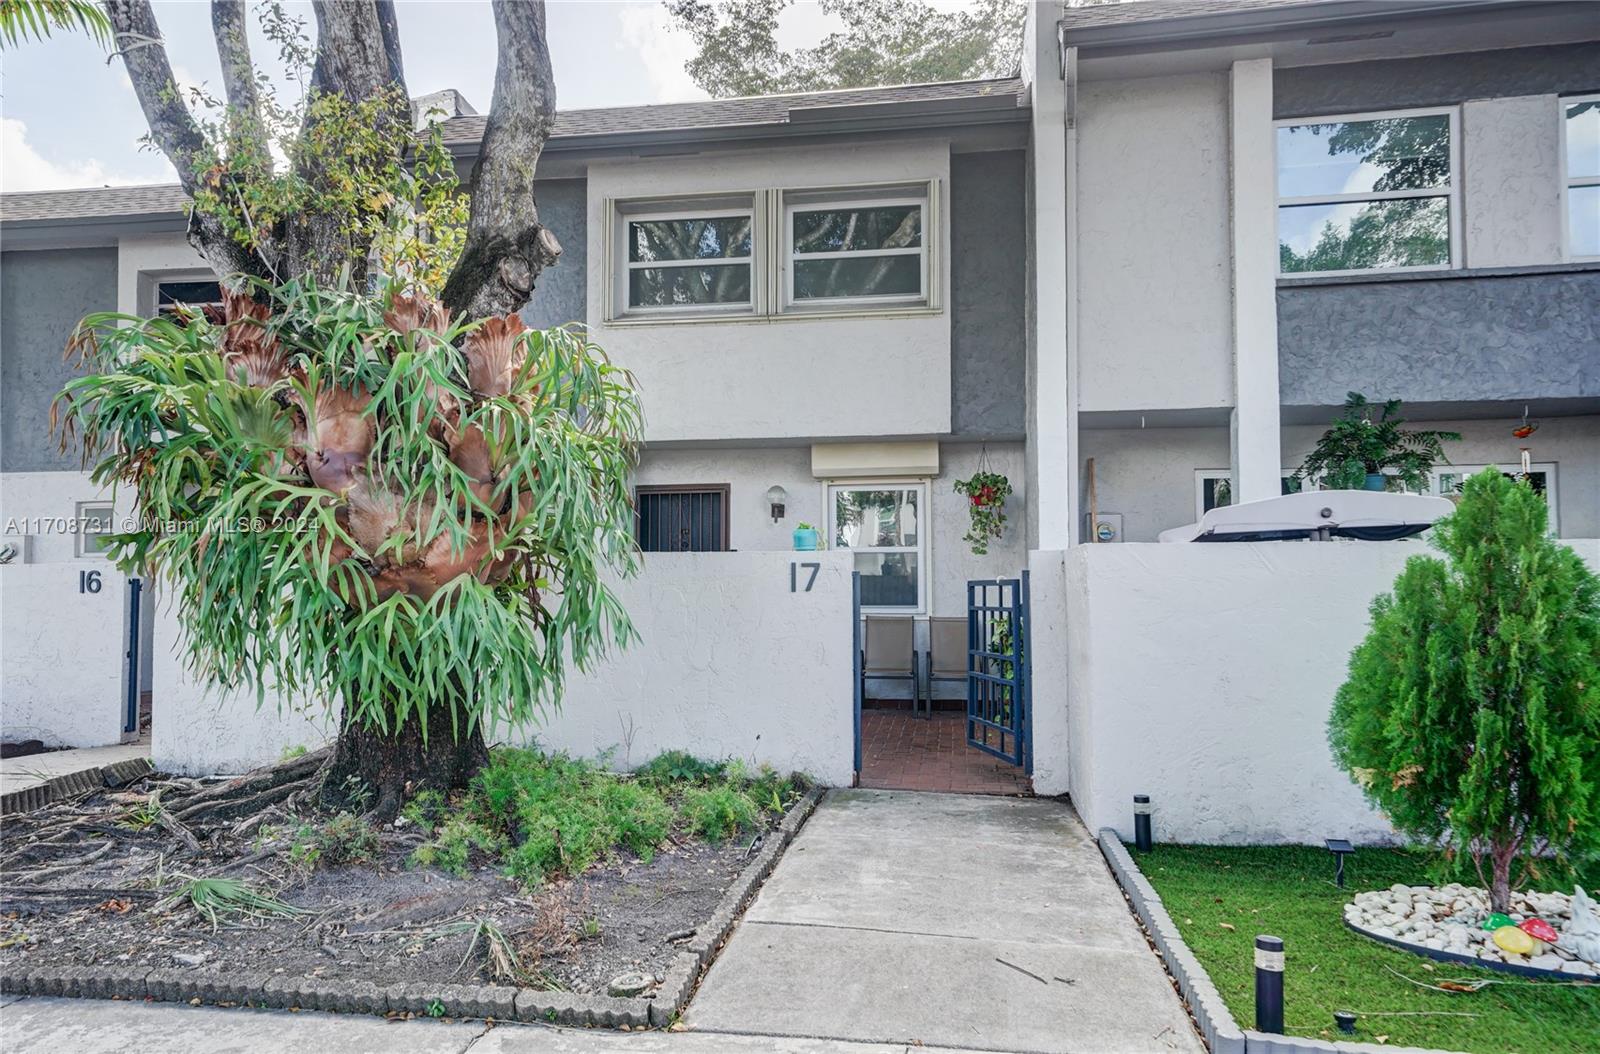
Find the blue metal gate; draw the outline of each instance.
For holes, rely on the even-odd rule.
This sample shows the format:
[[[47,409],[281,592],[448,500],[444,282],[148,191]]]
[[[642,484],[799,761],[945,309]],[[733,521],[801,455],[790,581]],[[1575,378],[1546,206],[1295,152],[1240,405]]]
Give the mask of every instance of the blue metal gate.
[[[977,580],[967,582],[968,640],[967,709],[967,744],[1032,773],[1032,761],[1029,734],[1030,705],[1028,627],[1028,572],[1015,579]]]
[[[140,664],[141,654],[141,601],[143,586],[142,579],[136,577],[128,580],[128,629],[126,661],[125,710],[123,725],[123,733],[136,734],[140,729],[140,712],[142,673]]]

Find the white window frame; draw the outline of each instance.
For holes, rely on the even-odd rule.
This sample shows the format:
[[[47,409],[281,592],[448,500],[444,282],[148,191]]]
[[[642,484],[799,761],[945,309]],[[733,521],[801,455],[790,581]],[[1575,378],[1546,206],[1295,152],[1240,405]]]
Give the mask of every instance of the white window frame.
[[[1574,104],[1589,102],[1600,102],[1600,92],[1580,95],[1558,97],[1558,160],[1561,179],[1561,222],[1563,259],[1570,262],[1593,261],[1600,260],[1600,255],[1574,255],[1571,238],[1572,222],[1569,191],[1575,188],[1600,186],[1600,173],[1583,176],[1571,176],[1568,171],[1567,119],[1566,112],[1568,107]]]
[[[789,195],[810,195],[824,192],[793,189],[785,192],[782,213],[783,277],[784,311],[804,312],[811,309],[832,310],[855,308],[869,309],[874,306],[922,306],[931,303],[929,291],[931,278],[928,248],[933,235],[930,229],[934,189],[930,183],[921,194],[873,196],[860,194],[860,189],[841,193],[839,197],[817,197],[811,200],[789,201]],[[917,247],[797,253],[794,244],[794,215],[798,212],[842,211],[915,205],[920,211],[920,243]],[[919,257],[919,289],[918,293],[807,298],[797,299],[794,288],[797,262],[837,259],[861,259],[911,255]]]
[[[1449,106],[1282,119],[1273,122],[1274,230],[1277,239],[1282,208],[1289,206],[1333,205],[1419,198],[1447,198],[1450,251],[1448,263],[1397,267],[1358,268],[1324,271],[1277,272],[1280,278],[1313,278],[1361,275],[1374,275],[1451,270],[1462,266],[1461,163],[1461,144],[1459,107]],[[1436,189],[1364,192],[1343,194],[1284,196],[1278,193],[1279,175],[1277,152],[1278,129],[1290,127],[1438,115],[1446,115],[1449,120],[1450,170],[1447,194]]]
[[[614,310],[608,314],[616,318],[634,319],[682,316],[748,316],[757,314],[760,301],[760,260],[762,251],[760,213],[756,203],[758,195],[746,192],[726,195],[707,195],[699,200],[708,198],[749,199],[749,205],[717,207],[687,201],[677,209],[664,202],[636,211],[630,210],[628,202],[613,202],[609,211],[616,225],[616,233],[610,244]],[[747,256],[658,261],[632,261],[629,249],[629,236],[632,223],[742,217],[750,222],[750,252]],[[743,263],[749,270],[749,298],[743,302],[730,303],[635,306],[631,304],[631,274],[638,269],[717,266]]]
[[[924,615],[928,612],[931,511],[929,507],[929,480],[923,479],[895,478],[891,479],[832,480],[826,484],[825,523],[825,537],[829,548],[837,548],[851,553],[898,552],[915,552],[917,559],[917,601],[915,607],[899,606],[863,605],[861,611],[865,614]],[[837,520],[836,496],[839,491],[884,490],[916,490],[918,506],[917,544],[910,546],[866,546],[860,547],[838,546],[834,545]],[[850,569],[854,570],[854,555]]]
[[[1194,506],[1196,523],[1204,514],[1204,484],[1208,479],[1229,480],[1232,487],[1232,470],[1228,468],[1207,468],[1194,470]],[[1284,467],[1281,471],[1281,479],[1287,479],[1293,476],[1297,469]]]
[[[116,510],[112,501],[101,499],[75,502],[74,554],[77,559],[109,559],[104,550],[92,550],[88,548],[89,538],[102,538],[106,535],[117,533]],[[87,528],[91,517],[99,515],[99,510],[104,510],[105,519],[109,526],[109,530],[102,532],[90,532]]]
[[[1545,498],[1548,509],[1548,529],[1551,536],[1559,536],[1558,493],[1557,462],[1530,462],[1529,471],[1533,473],[1543,473],[1545,477]],[[1440,475],[1448,474],[1466,477],[1476,474],[1490,467],[1489,463],[1477,464],[1445,464],[1436,466],[1430,470],[1427,495],[1442,496]],[[1502,473],[1515,476],[1521,474],[1521,464],[1520,460],[1510,465],[1495,464]]]

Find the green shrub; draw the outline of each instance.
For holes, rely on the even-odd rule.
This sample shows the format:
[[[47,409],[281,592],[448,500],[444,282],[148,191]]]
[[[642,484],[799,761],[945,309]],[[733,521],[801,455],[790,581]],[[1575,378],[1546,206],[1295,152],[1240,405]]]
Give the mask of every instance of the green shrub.
[[[710,787],[690,787],[685,790],[682,802],[686,822],[691,830],[711,842],[720,842],[731,835],[754,828],[761,812],[749,795],[731,784],[721,784]]]
[[[427,833],[432,833],[444,817],[449,804],[447,798],[441,791],[434,789],[425,789],[420,791],[402,807],[401,814],[407,821]]]
[[[492,831],[463,815],[447,818],[438,828],[433,839],[413,851],[409,860],[415,867],[435,867],[459,876],[465,874],[472,850],[496,856],[503,852],[504,840]]]
[[[704,761],[682,750],[672,750],[661,753],[637,771],[640,778],[656,784],[697,783],[706,783],[722,778],[727,767],[726,763]]]
[[[1371,630],[1355,651],[1329,720],[1329,739],[1336,760],[1401,831],[1440,848],[1447,868],[1471,859],[1496,911],[1507,911],[1510,889],[1544,869],[1559,872],[1600,852],[1600,582],[1574,551],[1548,537],[1546,501],[1529,486],[1489,469],[1467,480],[1458,509],[1434,528],[1434,543],[1447,559],[1415,555],[1397,579],[1392,592],[1373,601]]]
[[[350,812],[341,812],[319,824],[303,824],[297,828],[290,846],[289,857],[292,862],[306,870],[313,870],[319,866],[334,866],[375,860],[381,847],[377,833],[359,817]]]
[[[648,862],[653,859],[656,848],[665,839],[671,828],[674,817],[673,811],[658,790],[637,782],[614,781],[606,784],[602,791],[602,800],[616,832],[616,841],[624,845],[642,860]]]

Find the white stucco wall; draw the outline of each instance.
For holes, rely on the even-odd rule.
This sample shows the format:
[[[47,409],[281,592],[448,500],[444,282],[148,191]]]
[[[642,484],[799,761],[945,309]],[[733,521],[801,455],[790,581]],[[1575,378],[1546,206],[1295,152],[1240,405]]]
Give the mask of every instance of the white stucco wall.
[[[1467,101],[1461,108],[1465,265],[1473,268],[1559,263],[1562,258],[1562,172],[1560,162],[1560,112],[1554,94]]]
[[[1226,73],[1084,83],[1078,95],[1077,163],[1078,383],[1080,410],[1214,407],[1232,405],[1232,287],[1229,188],[1229,81]]]
[[[112,500],[110,489],[97,487],[82,472],[17,472],[0,474],[0,541],[21,546],[28,535],[30,564],[14,563],[0,567],[0,698],[4,701],[0,735],[9,740],[39,738],[52,745],[91,746],[114,744],[121,738],[125,697],[128,579],[101,556],[77,556],[79,502]],[[98,594],[79,593],[79,573],[98,570],[102,588]],[[123,490],[114,503],[119,524],[132,515],[131,493]],[[145,633],[144,654],[148,659],[149,633]]]
[[[850,564],[846,552],[802,553],[767,552],[651,554],[641,577],[618,584],[618,595],[640,635],[640,641],[569,680],[560,708],[533,727],[509,731],[503,737],[590,758],[608,752],[617,767],[638,766],[663,750],[681,749],[703,758],[735,758],[808,773],[825,784],[848,787],[853,777],[853,677]],[[790,592],[790,563],[803,560],[822,564],[811,591],[803,591],[809,570],[799,570],[799,590]]]
[[[0,566],[0,738],[10,741],[37,738],[52,746],[90,747],[119,743],[122,734],[128,599],[127,580],[103,560]],[[80,572],[98,570],[102,583],[99,593],[78,591]]]
[[[635,372],[644,403],[648,441],[935,435],[951,429],[951,387],[948,267],[941,265],[932,280],[942,292],[937,310],[910,314],[837,317],[774,316],[734,320],[606,323],[602,291],[608,287],[606,240],[608,200],[935,180],[940,188],[939,259],[948,257],[949,146],[942,139],[917,143],[879,143],[868,146],[720,154],[714,157],[656,158],[591,164],[588,187],[588,322],[593,336],[615,360]]]
[[[1031,692],[1033,706],[1030,723],[1033,760],[1033,785],[1035,794],[1053,796],[1070,792],[1069,772],[1081,759],[1073,751],[1075,745],[1069,725],[1069,679],[1075,664],[1068,650],[1068,628],[1074,619],[1069,611],[1074,598],[1067,593],[1064,566],[1064,551],[1034,551],[1029,554],[1029,628]]]
[[[1077,547],[1066,554],[1069,758],[1069,782],[1073,802],[1091,828],[1110,825],[1131,839],[1133,794],[1151,794],[1158,840],[1204,843],[1318,843],[1330,836],[1368,842],[1389,839],[1393,832],[1331,760],[1324,727],[1334,694],[1345,677],[1349,652],[1366,633],[1370,600],[1388,589],[1410,555],[1431,551],[1422,540],[1392,543],[1279,543],[1216,545],[1137,544]],[[1600,540],[1570,542],[1593,566],[1600,563]],[[1036,675],[1035,708],[1060,704],[1044,701]]]
[[[152,763],[158,770],[189,775],[239,773],[279,760],[289,748],[320,748],[337,730],[337,710],[328,708],[318,699],[285,699],[272,689],[260,705],[253,690],[221,691],[188,670],[181,645],[183,631],[172,603],[159,599],[155,607],[151,744]]]
[[[607,752],[615,765],[639,764],[665,749],[683,749],[707,758],[736,757],[804,771],[831,785],[849,785],[853,768],[851,595],[848,557],[845,553],[744,552],[696,554],[651,554],[641,576],[617,584],[618,595],[642,639],[584,672],[572,671],[561,706],[532,727],[493,730],[492,740],[528,742],[590,758]],[[259,708],[253,692],[218,693],[191,677],[173,643],[181,631],[169,604],[159,606],[152,760],[162,770],[193,774],[239,772],[279,758],[288,747],[316,748],[337,731],[337,715],[315,700],[284,702],[271,692]],[[811,590],[788,591],[791,560],[817,561],[823,565]]]
[[[1194,471],[1201,468],[1227,468],[1229,464],[1229,430],[1224,426],[1201,428],[1084,429],[1079,445],[1085,458],[1094,457],[1098,513],[1121,513],[1126,542],[1154,542],[1161,531],[1195,521]]]

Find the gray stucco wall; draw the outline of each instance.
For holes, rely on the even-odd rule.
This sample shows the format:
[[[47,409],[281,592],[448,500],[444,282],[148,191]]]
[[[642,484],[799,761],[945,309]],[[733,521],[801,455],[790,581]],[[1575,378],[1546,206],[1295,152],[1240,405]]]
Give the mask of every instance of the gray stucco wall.
[[[1026,315],[1026,159],[1022,150],[953,155],[951,159],[951,280],[952,432],[960,438],[1019,438],[1025,431]]]
[[[76,452],[61,453],[49,427],[49,410],[53,399],[67,381],[78,374],[63,358],[63,349],[74,327],[88,312],[116,309],[117,257],[115,248],[0,252],[0,471],[76,470],[81,464]]]
[[[555,234],[563,249],[558,265],[541,274],[529,304],[520,313],[529,326],[547,328],[575,321],[581,323],[586,319],[587,228],[586,185],[585,180],[553,180],[536,184],[536,199],[541,222]]]
[[[1437,55],[1414,58],[1282,68],[1274,72],[1274,112],[1280,118],[1454,104],[1468,99],[1577,92],[1600,88],[1600,43],[1573,44]]]
[[[1575,271],[1279,287],[1277,292],[1281,398],[1285,405],[1337,406],[1351,390],[1421,402],[1600,397],[1600,270]]]

